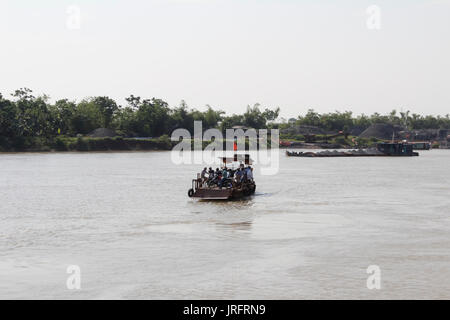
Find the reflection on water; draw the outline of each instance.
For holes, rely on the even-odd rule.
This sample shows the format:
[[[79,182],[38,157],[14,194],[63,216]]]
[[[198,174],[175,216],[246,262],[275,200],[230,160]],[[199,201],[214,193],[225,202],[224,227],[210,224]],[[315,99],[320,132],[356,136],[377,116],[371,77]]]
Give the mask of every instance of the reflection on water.
[[[241,222],[227,223],[220,222],[216,223],[217,230],[218,229],[225,229],[241,231],[248,231],[251,229],[252,223],[251,221],[245,221]]]
[[[189,165],[173,166],[168,152],[16,154],[0,154],[0,298],[190,298],[209,299],[232,298],[262,299],[327,298],[449,298],[450,232],[449,216],[450,198],[450,151],[434,150],[413,158],[287,158],[281,151],[279,173],[273,176],[263,176],[255,169],[256,194],[248,198],[232,201],[199,201],[188,198],[187,193],[192,178],[201,166]],[[78,264],[82,271],[82,291],[76,292],[65,290],[66,266]],[[366,268],[373,264],[380,266],[382,273],[382,290],[376,291],[366,289]]]

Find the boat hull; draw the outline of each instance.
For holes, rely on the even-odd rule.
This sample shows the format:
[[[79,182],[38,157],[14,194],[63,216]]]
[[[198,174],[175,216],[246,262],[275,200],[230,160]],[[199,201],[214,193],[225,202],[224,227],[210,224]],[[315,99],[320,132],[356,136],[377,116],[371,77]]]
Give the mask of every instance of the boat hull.
[[[257,186],[253,183],[246,186],[242,188],[196,188],[191,197],[194,198],[204,200],[229,200],[242,198],[254,194]]]

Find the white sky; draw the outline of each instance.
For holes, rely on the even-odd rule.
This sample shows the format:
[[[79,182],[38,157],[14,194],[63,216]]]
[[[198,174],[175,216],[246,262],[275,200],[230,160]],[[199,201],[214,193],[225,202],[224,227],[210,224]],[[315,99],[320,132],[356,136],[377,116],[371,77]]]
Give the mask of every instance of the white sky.
[[[450,114],[450,2],[415,0],[351,1],[239,0],[69,0],[0,0],[0,92],[7,96],[17,88],[27,86],[37,93],[48,93],[52,99],[65,98],[78,99],[95,95],[107,95],[122,103],[129,94],[165,99],[174,107],[184,98],[189,106],[201,109],[207,104],[230,113],[241,113],[248,104],[260,103],[265,107],[281,107],[283,117],[296,116],[311,107],[320,112],[352,110],[356,113],[388,112],[395,108],[425,114]],[[368,5],[378,5],[381,10],[381,30],[369,30],[366,25]],[[77,5],[81,11],[80,30],[72,30],[66,27],[68,5]]]

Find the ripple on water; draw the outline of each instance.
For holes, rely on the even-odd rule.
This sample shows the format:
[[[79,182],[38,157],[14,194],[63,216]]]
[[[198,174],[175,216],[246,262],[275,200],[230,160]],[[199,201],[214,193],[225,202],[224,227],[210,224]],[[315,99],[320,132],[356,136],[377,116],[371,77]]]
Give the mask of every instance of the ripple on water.
[[[283,214],[269,215],[260,216],[253,221],[251,235],[252,239],[265,240],[295,239],[307,237],[325,237],[344,233],[343,228],[351,225],[351,221],[338,214],[310,214],[304,213],[300,214],[292,213],[287,213]]]

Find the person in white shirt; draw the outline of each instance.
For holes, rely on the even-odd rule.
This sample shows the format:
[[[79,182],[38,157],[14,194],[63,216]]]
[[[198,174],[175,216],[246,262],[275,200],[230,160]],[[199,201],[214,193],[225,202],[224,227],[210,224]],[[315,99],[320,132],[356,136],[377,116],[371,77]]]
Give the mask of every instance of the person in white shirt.
[[[253,180],[253,176],[252,169],[249,165],[246,169],[247,180],[251,180],[249,181]]]
[[[201,174],[201,180],[203,185],[206,182],[207,178],[206,176],[208,171],[207,170],[206,166],[202,171]]]

